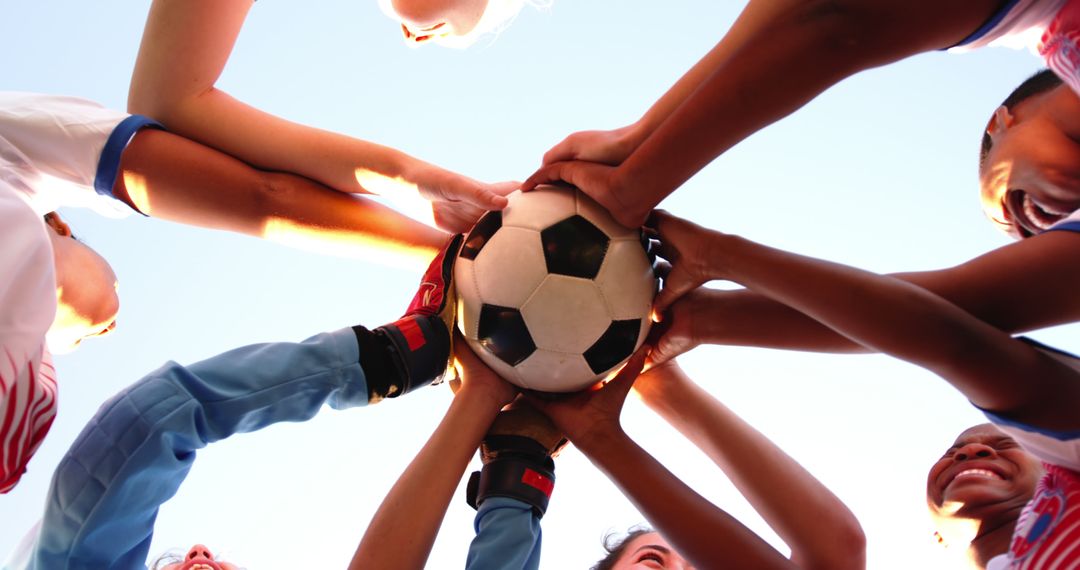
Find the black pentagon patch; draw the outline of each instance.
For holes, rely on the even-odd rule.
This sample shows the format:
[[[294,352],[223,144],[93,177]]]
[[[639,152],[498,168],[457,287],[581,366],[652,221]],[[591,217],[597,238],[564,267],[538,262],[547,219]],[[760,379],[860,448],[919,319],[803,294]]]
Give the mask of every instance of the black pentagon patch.
[[[584,357],[594,374],[600,374],[610,369],[628,357],[633,353],[641,327],[641,319],[615,320],[595,343],[584,353]]]
[[[489,211],[477,222],[469,233],[463,245],[459,256],[466,259],[474,260],[483,248],[490,240],[493,235],[500,229],[502,222],[502,211]]]
[[[575,215],[545,229],[540,233],[547,267],[549,273],[592,279],[598,274],[608,247],[609,239],[602,231],[580,215]]]
[[[478,339],[485,348],[497,357],[511,366],[515,366],[524,360],[535,351],[536,347],[522,316],[518,309],[485,304],[481,308],[478,326]]]

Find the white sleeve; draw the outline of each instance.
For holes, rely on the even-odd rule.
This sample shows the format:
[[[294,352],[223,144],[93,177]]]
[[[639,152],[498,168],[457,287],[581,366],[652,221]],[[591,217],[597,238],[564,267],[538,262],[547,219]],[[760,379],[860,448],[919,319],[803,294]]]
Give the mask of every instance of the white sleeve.
[[[5,244],[0,250],[0,493],[7,492],[18,482],[28,462],[50,426],[55,413],[56,383],[50,357],[44,345],[45,336],[53,321],[56,310],[56,288],[52,248],[43,221],[11,187],[0,179],[0,243]]]
[[[29,200],[35,211],[42,215],[63,206],[88,207],[108,216],[124,215],[131,210],[112,197],[111,192],[123,150],[137,131],[144,126],[157,124],[145,118],[109,109],[91,101],[74,97],[13,92],[0,92],[0,143],[9,147],[3,158],[9,162],[21,160],[38,173],[39,178],[31,185]]]
[[[1000,429],[1015,439],[1025,450],[1044,462],[1080,472],[1080,431],[1070,432],[1060,432],[1032,426],[1001,417],[989,412],[984,411],[985,416]],[[1080,373],[1080,359],[1076,356],[1039,343],[1027,338],[1020,338]]]

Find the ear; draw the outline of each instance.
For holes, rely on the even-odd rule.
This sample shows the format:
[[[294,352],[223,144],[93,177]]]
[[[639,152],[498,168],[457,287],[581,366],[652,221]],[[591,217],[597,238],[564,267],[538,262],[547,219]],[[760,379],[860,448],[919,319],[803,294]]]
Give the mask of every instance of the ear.
[[[71,230],[67,223],[62,220],[56,212],[51,212],[45,215],[45,220],[46,224],[62,237],[67,237],[71,236]]]
[[[1015,117],[1005,105],[1000,105],[994,112],[986,128],[986,134],[990,136],[992,140],[995,140],[1015,124]]]

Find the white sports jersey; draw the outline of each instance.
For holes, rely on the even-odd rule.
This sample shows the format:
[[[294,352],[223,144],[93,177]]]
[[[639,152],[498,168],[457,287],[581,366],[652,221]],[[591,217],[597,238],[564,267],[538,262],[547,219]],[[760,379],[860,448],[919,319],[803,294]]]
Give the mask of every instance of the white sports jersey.
[[[124,148],[139,129],[155,123],[144,118],[109,110],[92,102],[77,98],[23,93],[0,93],[0,494],[11,490],[25,471],[27,463],[51,426],[56,410],[56,375],[44,340],[57,311],[53,249],[43,215],[63,206],[87,207],[115,217],[131,210],[111,195]]]
[[[988,418],[1000,429],[1012,437],[1028,452],[1043,461],[1046,473],[1037,485],[1033,499],[1027,504],[1018,519],[1008,554],[996,557],[989,562],[986,570],[1080,570],[1080,433],[1057,433],[1018,423],[987,413]],[[1046,353],[1080,372],[1080,358],[1030,341]]]
[[[131,212],[129,207],[113,198],[111,193],[121,153],[139,128],[156,124],[144,118],[109,109],[91,101],[74,97],[14,92],[0,92],[0,160],[9,164],[22,164],[24,181],[17,189],[27,196],[29,203],[38,214],[43,215],[62,207],[87,207],[109,217],[121,217]]]
[[[8,181],[18,177],[18,171],[0,161],[0,233],[3,245],[0,249],[0,494],[12,489],[25,471],[26,463],[40,444],[55,415],[56,390],[55,373],[44,340],[56,314],[56,289],[52,248],[42,220]]]
[[[949,51],[965,51],[990,46],[1028,48],[1045,59],[1048,67],[1076,92],[1080,95],[1080,0],[1009,0],[993,17],[977,30]]]

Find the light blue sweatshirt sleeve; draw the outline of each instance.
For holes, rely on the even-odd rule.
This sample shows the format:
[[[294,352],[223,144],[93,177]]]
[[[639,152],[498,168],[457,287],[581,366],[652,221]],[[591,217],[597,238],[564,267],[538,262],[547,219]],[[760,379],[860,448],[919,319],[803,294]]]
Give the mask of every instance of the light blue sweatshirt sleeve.
[[[466,566],[467,570],[537,570],[539,567],[542,537],[540,520],[534,513],[530,505],[519,500],[503,497],[492,497],[483,502],[474,520],[476,535],[470,546]]]
[[[106,402],[77,438],[54,474],[42,524],[30,567],[39,570],[80,569],[144,569],[159,507],[175,494],[195,460],[196,450],[237,433],[251,432],[277,422],[304,421],[314,416],[325,403],[338,410],[367,404],[366,383],[352,329],[317,335],[301,343],[275,343],[242,347],[186,367],[170,361]]]

